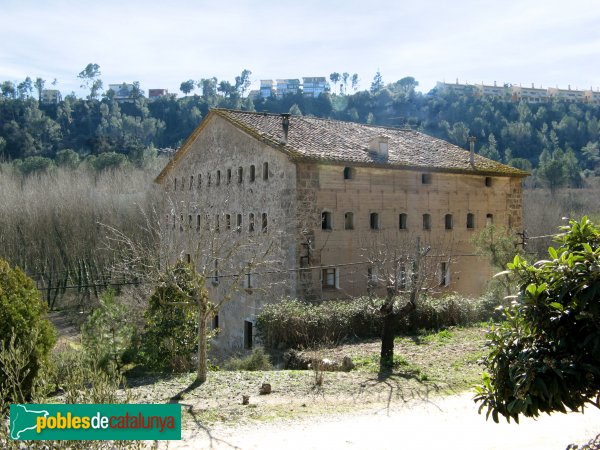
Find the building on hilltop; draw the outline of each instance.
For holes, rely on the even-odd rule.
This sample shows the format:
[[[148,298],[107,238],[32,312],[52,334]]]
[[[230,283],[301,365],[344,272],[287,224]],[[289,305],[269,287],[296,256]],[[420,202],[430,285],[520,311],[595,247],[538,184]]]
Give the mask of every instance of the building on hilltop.
[[[149,101],[153,101],[157,99],[168,95],[168,90],[166,89],[149,89],[148,92],[148,99]]]
[[[413,130],[380,127],[308,117],[212,109],[156,179],[165,191],[164,235],[172,259],[181,258],[215,271],[208,285],[218,299],[224,276],[235,276],[235,263],[228,274],[217,257],[200,262],[189,248],[213,249],[214,241],[201,236],[208,229],[228,243],[239,239],[241,244],[264,236],[272,247],[277,269],[255,273],[243,268],[244,287],[223,308],[215,319],[222,332],[214,345],[229,348],[252,347],[254,318],[265,304],[289,297],[316,301],[366,295],[377,278],[371,259],[366,261],[364,249],[371,242],[382,239],[390,250],[408,242],[412,250],[415,240],[434,249],[428,257],[435,258],[438,290],[473,295],[482,293],[492,273],[487,261],[475,255],[471,243],[472,236],[491,222],[518,233],[522,226],[522,180],[527,173],[485,158],[444,141]],[[251,257],[252,251],[240,257]]]
[[[62,101],[62,96],[60,91],[59,90],[49,89],[43,89],[41,95],[41,99],[42,103],[47,104],[57,104]]]
[[[276,79],[276,91],[277,97],[282,97],[286,95],[299,93],[301,90],[300,79]]]
[[[303,77],[303,92],[305,96],[310,97],[316,98],[323,93],[329,92],[330,88],[328,83],[325,77]]]

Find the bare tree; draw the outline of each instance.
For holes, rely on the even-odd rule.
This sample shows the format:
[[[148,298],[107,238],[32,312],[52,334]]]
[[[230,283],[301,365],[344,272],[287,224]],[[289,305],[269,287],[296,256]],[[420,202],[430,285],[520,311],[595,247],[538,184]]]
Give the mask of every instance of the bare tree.
[[[384,292],[384,301],[379,305],[372,304],[379,309],[382,325],[380,363],[380,373],[388,372],[393,366],[394,341],[400,317],[405,317],[418,308],[418,300],[423,293],[431,294],[449,284],[451,242],[438,241],[422,243],[420,236],[399,232],[380,232],[370,234],[362,240],[362,258],[369,263],[368,278],[369,296],[372,300],[375,294]]]
[[[229,201],[215,200],[201,204],[189,201],[179,201],[166,197],[167,207],[162,220],[161,214],[154,210],[147,214],[144,232],[136,236],[146,235],[146,239],[136,239],[112,227],[106,226],[108,247],[119,253],[118,264],[115,270],[138,279],[152,282],[161,279],[161,283],[175,287],[189,300],[185,304],[194,303],[198,309],[198,355],[196,383],[203,383],[207,377],[207,352],[210,320],[241,291],[252,291],[265,295],[271,291],[284,272],[280,270],[280,257],[276,250],[279,234],[270,230],[266,217],[251,213],[246,230],[242,229],[238,214],[226,213]],[[182,289],[177,277],[178,271],[171,270],[177,260],[186,261],[193,269],[194,275],[190,287],[189,280],[186,290]],[[261,286],[257,287],[255,278],[261,274]]]

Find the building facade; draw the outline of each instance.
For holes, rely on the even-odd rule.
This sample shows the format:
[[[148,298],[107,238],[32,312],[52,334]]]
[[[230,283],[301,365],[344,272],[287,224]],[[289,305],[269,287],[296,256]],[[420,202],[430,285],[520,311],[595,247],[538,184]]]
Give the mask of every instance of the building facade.
[[[214,345],[232,348],[252,345],[254,317],[265,304],[289,297],[315,301],[364,295],[371,291],[377,268],[367,254],[371,244],[384,242],[388,248],[411,254],[416,242],[432,249],[430,257],[435,259],[437,290],[472,295],[481,293],[492,272],[486,261],[476,256],[470,242],[475,233],[490,222],[517,232],[522,227],[521,182],[527,173],[484,158],[446,142],[412,130],[388,128],[305,117],[213,109],[182,146],[156,180],[165,191],[165,239],[172,243],[172,257],[185,259],[211,269],[218,266],[212,278],[230,276],[241,280],[242,285],[220,311],[217,320],[221,333]],[[189,248],[196,248],[199,241],[212,248],[215,235],[227,242],[253,243],[235,256],[237,260],[225,270],[222,263],[197,259]],[[264,250],[265,246],[272,250],[268,257],[275,264],[265,270],[244,268],[240,278],[235,268],[258,253],[251,248]],[[225,283],[210,286],[216,299],[224,295]]]

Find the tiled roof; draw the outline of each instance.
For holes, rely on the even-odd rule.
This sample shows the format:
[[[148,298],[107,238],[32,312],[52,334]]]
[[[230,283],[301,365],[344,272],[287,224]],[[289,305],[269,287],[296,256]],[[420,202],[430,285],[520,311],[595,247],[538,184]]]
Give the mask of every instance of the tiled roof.
[[[213,108],[203,123],[207,122],[211,114],[216,114],[257,139],[288,154],[292,159],[325,163],[402,168],[449,172],[468,173],[525,177],[528,173],[483,157],[476,154],[473,168],[470,163],[470,152],[446,141],[412,130],[367,125],[355,123],[290,115],[287,142],[284,144],[284,134],[281,115],[277,114],[248,112]],[[370,142],[382,136],[388,138],[389,151],[387,159],[369,150]],[[184,153],[202,128],[202,124],[184,144],[178,153]],[[174,160],[163,172],[167,172],[177,161],[179,155],[175,155]],[[166,173],[161,173],[157,180],[162,179]]]

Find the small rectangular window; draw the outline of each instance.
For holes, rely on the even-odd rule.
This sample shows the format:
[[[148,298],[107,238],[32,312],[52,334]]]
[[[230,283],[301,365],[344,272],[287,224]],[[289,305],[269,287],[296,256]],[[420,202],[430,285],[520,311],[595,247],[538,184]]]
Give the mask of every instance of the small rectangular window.
[[[379,218],[379,214],[377,213],[371,213],[370,216],[370,228],[373,230],[378,230],[380,227]]]
[[[486,217],[486,226],[489,226],[493,224],[493,214],[487,214]]]
[[[254,182],[255,180],[255,167],[256,166],[252,165],[250,167],[250,182]]]
[[[328,268],[326,269],[322,269],[322,287],[332,289],[339,289],[339,268]]]
[[[262,216],[262,231],[263,233],[267,233],[268,227],[268,220],[267,213],[263,213]]]
[[[211,174],[210,171],[207,175],[207,186],[211,186]]]
[[[227,184],[230,184],[231,182],[232,173],[231,169],[227,169]]]
[[[231,218],[230,214],[226,214],[225,216],[226,228],[228,230],[232,229],[231,228]]]
[[[201,226],[201,215],[199,214],[197,214],[196,221],[196,229],[199,230],[200,230]]]
[[[182,212],[180,215],[180,231],[183,231],[184,227],[184,216]]]
[[[219,316],[217,312],[213,317],[212,320],[212,329],[215,330],[219,328]]]
[[[449,265],[447,262],[444,262],[440,263],[440,272],[439,285],[442,286],[448,286],[450,283],[450,278]]]
[[[453,227],[453,218],[451,214],[446,214],[445,217],[445,229],[447,230],[451,230]]]
[[[240,167],[238,169],[238,182],[240,185],[243,181],[243,169],[244,168]]]
[[[431,228],[431,218],[430,214],[423,214],[423,229],[426,230],[430,230]]]
[[[252,322],[246,320],[245,322],[244,320],[244,345],[245,349],[251,349],[253,346],[253,326]]]
[[[432,178],[431,174],[429,173],[423,173],[421,176],[422,185],[423,184],[431,184]]]
[[[250,289],[254,288],[253,281],[253,277],[252,273],[246,273],[244,276],[244,282],[243,284],[245,289]]]
[[[174,191],[177,191],[177,178],[174,178]]]
[[[189,190],[192,190],[194,185],[194,176],[192,175],[191,174],[190,179]]]
[[[322,212],[322,229],[325,230],[332,230],[332,216],[331,212],[330,212],[324,211],[326,212]]]
[[[187,253],[186,256],[186,262],[187,264],[191,264],[191,254]]]
[[[353,230],[354,228],[354,217],[352,212],[346,212],[344,216],[344,226],[345,230]]]
[[[406,230],[407,228],[407,215],[406,213],[403,213],[399,214],[399,229],[402,230]]]
[[[254,232],[255,228],[254,215],[255,214],[251,213],[249,215],[249,220],[248,231],[250,232]]]
[[[240,232],[241,232],[242,228],[242,214],[237,214],[237,219],[236,223],[237,231]]]
[[[217,214],[215,217],[215,230],[218,234],[220,231],[220,216]]]
[[[491,187],[492,185],[492,177],[485,177],[485,186],[487,187]]]
[[[475,224],[474,219],[475,221],[474,214],[470,213],[468,213],[467,216],[467,229],[473,229],[475,228]]]
[[[188,228],[191,229],[192,229],[193,225],[193,217],[190,213],[188,216]]]
[[[220,170],[217,170],[216,175],[216,185],[219,186],[221,181],[221,174]]]
[[[202,178],[201,174],[198,174],[197,179],[197,189],[200,189],[201,187],[202,182]]]
[[[264,162],[263,165],[263,180],[268,180],[269,178],[269,166],[268,162]]]
[[[343,176],[344,180],[350,180],[354,178],[354,170],[350,167],[345,167],[343,172]]]

